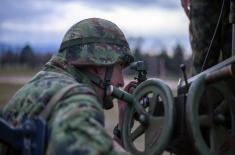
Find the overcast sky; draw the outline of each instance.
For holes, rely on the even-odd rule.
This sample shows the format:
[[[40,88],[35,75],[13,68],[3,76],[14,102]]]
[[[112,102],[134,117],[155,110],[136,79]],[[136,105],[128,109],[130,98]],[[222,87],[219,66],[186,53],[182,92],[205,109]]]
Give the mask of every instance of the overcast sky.
[[[183,11],[180,4],[180,0],[1,0],[0,5],[0,43],[12,44],[20,46],[29,43],[35,46],[50,46],[59,47],[61,41],[67,29],[75,23],[85,18],[96,17],[107,19],[117,24],[124,32],[127,38],[134,37],[141,37],[145,39],[143,47],[146,51],[152,51],[164,48],[171,48],[178,42],[184,45],[189,52],[190,48],[188,38],[188,20]]]

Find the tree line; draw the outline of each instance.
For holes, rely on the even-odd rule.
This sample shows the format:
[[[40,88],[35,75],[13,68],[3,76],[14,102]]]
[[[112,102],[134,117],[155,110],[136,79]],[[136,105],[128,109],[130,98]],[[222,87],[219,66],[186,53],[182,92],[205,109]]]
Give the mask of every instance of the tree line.
[[[147,63],[148,71],[148,75],[153,76],[158,76],[162,78],[169,76],[178,77],[181,73],[180,66],[183,62],[187,66],[190,66],[191,61],[191,57],[187,59],[185,57],[185,52],[183,47],[179,44],[176,45],[173,49],[173,53],[170,57],[166,49],[162,49],[158,54],[151,54],[151,55],[146,52],[141,51],[141,45],[140,47],[138,43],[132,50],[135,58],[135,61],[143,60]],[[0,51],[0,64],[2,69],[6,66],[21,66],[31,68],[39,68],[47,62],[51,57],[54,52],[40,53],[34,51],[30,45],[26,45],[23,47],[17,52],[10,48],[6,49]],[[129,69],[128,69],[124,72],[127,74],[134,74],[134,72]]]
[[[186,53],[183,47],[179,44],[177,44],[173,49],[171,57],[169,54],[166,49],[162,49],[158,54],[151,55],[149,54],[143,54],[140,49],[140,47],[138,47],[133,50],[135,59],[136,61],[143,60],[147,63],[148,73],[148,75],[153,76],[157,76],[162,78],[171,76],[172,77],[179,77],[182,72],[180,68],[181,63],[182,64],[185,64],[187,68],[187,73],[190,72],[191,65],[192,59],[191,57],[186,58],[185,53]],[[129,72],[131,71],[126,71]]]
[[[12,66],[12,67],[16,66],[20,66],[30,68],[38,68],[42,66],[44,64],[51,58],[52,54],[52,52],[42,53],[35,52],[30,45],[26,45],[22,48],[21,48],[19,52],[10,48],[0,50],[0,62],[1,68]]]

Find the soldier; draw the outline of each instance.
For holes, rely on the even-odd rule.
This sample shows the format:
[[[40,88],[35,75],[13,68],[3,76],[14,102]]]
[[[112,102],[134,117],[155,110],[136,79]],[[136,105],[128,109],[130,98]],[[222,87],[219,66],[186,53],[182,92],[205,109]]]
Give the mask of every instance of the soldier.
[[[219,62],[228,58],[231,56],[231,35],[232,30],[231,25],[229,22],[230,1],[224,0],[215,0],[211,1],[207,0],[181,0],[182,5],[186,13],[190,20],[190,27],[189,25],[190,33],[190,38],[191,46],[193,54],[193,63],[192,74],[194,75],[208,68],[213,66]]]
[[[106,87],[111,84],[117,87],[121,87],[124,85],[122,69],[130,64],[134,59],[130,51],[129,46],[122,31],[113,23],[104,19],[94,18],[90,18],[81,21],[72,26],[64,36],[59,52],[46,64],[43,70],[38,73],[26,84],[19,90],[4,108],[3,113],[3,117],[14,126],[19,125],[25,118],[29,117],[40,116],[46,119],[48,123],[50,133],[46,154],[51,155],[68,155],[77,154],[81,155],[116,154],[127,154],[119,150],[115,149],[116,144],[107,133],[104,128],[104,113],[102,109],[110,109],[113,105],[111,96],[106,95]]]

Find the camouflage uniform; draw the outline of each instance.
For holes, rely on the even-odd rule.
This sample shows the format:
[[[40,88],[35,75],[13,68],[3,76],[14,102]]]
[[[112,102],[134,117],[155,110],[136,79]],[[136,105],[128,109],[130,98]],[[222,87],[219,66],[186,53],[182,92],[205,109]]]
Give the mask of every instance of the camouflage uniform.
[[[108,154],[112,155],[117,154],[125,154],[114,149],[112,145],[112,140],[104,128],[104,113],[102,107],[102,101],[99,100],[94,89],[94,85],[86,74],[77,67],[85,68],[86,65],[103,66],[111,65],[119,62],[128,65],[133,59],[128,45],[124,36],[117,26],[110,22],[102,19],[92,18],[81,21],[74,25],[66,34],[62,43],[59,53],[55,56],[46,64],[44,69],[37,74],[17,92],[4,109],[3,114],[4,118],[14,126],[19,125],[25,118],[40,115],[47,105],[51,98],[61,90],[66,87],[75,84],[79,84],[70,88],[56,104],[48,115],[47,120],[50,132],[50,136],[48,140],[47,155],[68,155],[72,154],[93,155]],[[89,40],[86,43],[86,38],[94,38]],[[124,46],[119,42],[125,42]],[[82,41],[78,42],[80,38]],[[114,40],[114,42],[108,40]],[[71,40],[73,42],[67,42]],[[131,61],[126,61],[128,59]]]
[[[211,1],[207,0],[191,0],[190,13],[190,37],[191,45],[193,53],[193,66],[192,73],[195,74],[201,72],[202,67],[206,54],[214,33],[220,13],[223,0],[215,0]],[[224,0],[224,9],[221,17],[221,21],[219,25],[218,30],[216,34],[209,54],[205,65],[203,69],[204,70],[218,63],[219,61],[227,59],[231,54],[231,35],[232,37],[231,30],[232,30],[231,25],[229,22],[229,10],[230,1]]]

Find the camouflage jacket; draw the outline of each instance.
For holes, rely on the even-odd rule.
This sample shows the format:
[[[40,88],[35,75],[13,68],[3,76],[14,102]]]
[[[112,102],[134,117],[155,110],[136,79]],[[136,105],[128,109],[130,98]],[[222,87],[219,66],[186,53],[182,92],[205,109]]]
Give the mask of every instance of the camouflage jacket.
[[[3,117],[14,126],[17,126],[25,118],[31,116],[36,116],[40,114],[54,94],[63,88],[74,83],[79,83],[79,85],[69,90],[55,106],[51,112],[47,120],[50,131],[50,135],[48,140],[47,153],[49,155],[68,155],[72,154],[85,155],[95,155],[108,154],[113,155],[120,154],[124,154],[123,152],[119,152],[113,148],[111,137],[107,133],[104,128],[104,113],[101,104],[98,100],[90,82],[85,76],[75,68],[65,63],[64,61],[54,57],[46,64],[44,69],[37,74],[26,84],[20,89],[3,109]]]

